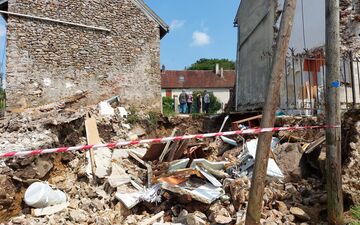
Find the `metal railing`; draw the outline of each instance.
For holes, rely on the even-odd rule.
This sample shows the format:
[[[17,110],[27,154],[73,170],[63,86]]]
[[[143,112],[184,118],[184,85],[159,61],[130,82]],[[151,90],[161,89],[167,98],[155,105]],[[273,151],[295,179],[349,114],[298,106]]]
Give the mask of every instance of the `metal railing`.
[[[314,114],[320,111],[324,110],[324,106],[326,93],[325,81],[326,72],[325,59],[321,54],[314,57],[303,55],[299,56],[294,54],[294,50],[291,48],[291,55],[287,57],[285,64],[285,74],[281,86],[282,84],[280,99],[280,109],[288,111],[297,111],[297,113]],[[351,52],[349,52],[342,57],[341,58],[341,77],[340,81],[333,83],[340,88],[340,97],[341,107],[343,110],[359,107],[360,99],[360,59],[356,57],[355,58]]]

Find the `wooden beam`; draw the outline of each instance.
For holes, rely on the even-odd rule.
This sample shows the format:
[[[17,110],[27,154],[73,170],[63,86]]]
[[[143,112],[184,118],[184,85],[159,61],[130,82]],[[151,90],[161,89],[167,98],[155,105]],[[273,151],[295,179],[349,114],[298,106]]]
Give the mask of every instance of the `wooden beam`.
[[[280,28],[276,43],[276,47],[274,52],[268,90],[265,104],[262,115],[261,127],[264,128],[273,127],[275,123],[275,113],[279,103],[281,79],[284,74],[284,64],[291,34],[296,5],[296,0],[285,0],[284,5],[283,13],[281,21]],[[271,145],[272,137],[272,133],[268,132],[269,133],[261,133],[259,136],[253,173],[246,217],[246,224],[251,225],[260,224],[265,183],[267,167],[269,155],[269,149]]]

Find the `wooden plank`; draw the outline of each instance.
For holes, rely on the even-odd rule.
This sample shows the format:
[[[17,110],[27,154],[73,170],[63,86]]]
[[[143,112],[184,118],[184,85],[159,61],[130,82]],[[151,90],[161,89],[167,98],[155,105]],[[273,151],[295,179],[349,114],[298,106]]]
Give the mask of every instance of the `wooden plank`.
[[[171,141],[168,141],[166,144],[166,145],[161,155],[160,154],[159,162],[162,162],[164,158],[169,151],[169,146],[170,148]],[[175,134],[177,130],[177,128],[175,127],[172,132],[171,135],[172,138]]]
[[[262,117],[262,115],[258,115],[256,116],[255,116],[244,119],[232,122],[232,128],[235,130],[239,129],[238,126],[238,125],[243,123],[248,122],[259,119],[263,118]]]
[[[100,144],[101,142],[98,130],[97,128],[96,119],[93,117],[88,113],[87,113],[85,121],[85,129],[86,131],[87,141],[89,145],[96,144]],[[95,175],[96,166],[95,161],[94,150],[91,148],[89,151],[91,168],[94,180],[95,180],[96,176]]]

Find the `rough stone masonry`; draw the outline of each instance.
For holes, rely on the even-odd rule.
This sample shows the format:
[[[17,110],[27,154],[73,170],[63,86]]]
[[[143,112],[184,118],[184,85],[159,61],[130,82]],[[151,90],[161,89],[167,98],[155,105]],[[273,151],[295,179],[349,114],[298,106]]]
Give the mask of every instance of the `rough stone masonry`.
[[[7,96],[9,108],[25,108],[34,107],[50,103],[74,94],[80,90],[88,92],[87,96],[80,104],[94,104],[118,94],[127,104],[135,104],[160,109],[160,38],[166,34],[168,28],[165,23],[158,23],[163,21],[155,15],[158,20],[152,18],[149,12],[153,13],[142,0],[83,0],[79,1],[67,0],[38,0],[34,1],[22,0],[8,0],[8,12],[20,13],[33,16],[43,17],[109,29],[109,32],[58,23],[26,18],[18,16],[8,15],[7,50]]]

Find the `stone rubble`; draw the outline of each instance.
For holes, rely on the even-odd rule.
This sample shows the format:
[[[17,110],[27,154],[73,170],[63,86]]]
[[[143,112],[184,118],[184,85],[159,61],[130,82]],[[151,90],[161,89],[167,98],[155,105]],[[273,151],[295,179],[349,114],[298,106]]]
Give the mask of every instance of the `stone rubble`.
[[[231,174],[216,177],[221,184],[224,191],[222,195],[210,204],[206,204],[195,200],[190,196],[165,190],[155,193],[154,197],[159,198],[160,202],[150,202],[143,200],[129,210],[117,197],[117,193],[125,193],[129,194],[143,189],[148,184],[148,172],[145,166],[133,158],[129,152],[137,152],[138,158],[143,154],[141,149],[149,146],[138,146],[112,150],[110,172],[104,177],[98,177],[94,180],[86,172],[86,158],[84,152],[35,156],[31,157],[2,160],[0,166],[0,185],[6,188],[0,189],[0,224],[121,224],[128,225],[145,223],[152,220],[158,213],[165,212],[153,223],[158,224],[180,224],[197,225],[220,224],[244,224],[251,182],[251,178],[246,176],[235,176]],[[281,142],[274,151],[275,159],[286,176],[283,181],[271,178],[267,179],[263,200],[263,210],[261,216],[261,224],[320,224],[327,218],[323,216],[326,211],[326,195],[323,177],[318,177],[318,173],[314,173],[310,176],[303,174],[301,169],[304,150],[302,144],[289,142]],[[32,129],[39,133],[47,127],[57,137],[51,145],[55,146],[68,143],[81,144],[85,143],[83,125],[83,117],[78,114],[70,119],[59,115],[56,125],[49,123],[49,117],[43,119],[39,115],[37,122],[20,124],[18,130],[10,132],[15,136],[24,127],[29,128],[36,125],[40,130]],[[344,191],[349,194],[351,200],[357,203],[359,194],[358,177],[359,154],[357,148],[358,141],[360,118],[352,113],[343,129],[351,132],[351,138],[346,140],[349,146],[349,150],[344,169]],[[36,181],[45,181],[66,193],[69,201],[67,207],[56,206],[39,210],[28,207],[23,201],[24,192],[29,185]],[[112,141],[126,138],[129,131],[120,124],[128,122],[117,113],[112,118],[104,118],[97,114],[94,107],[92,113],[96,116],[101,137],[104,141]],[[219,156],[217,150],[227,144],[217,140],[200,140],[201,146],[213,146],[209,148],[204,148],[196,154],[204,154],[205,158],[211,161],[229,161],[229,166],[237,164],[238,160],[236,156],[242,151],[242,146],[231,148]],[[157,178],[167,175],[171,162],[159,163],[156,159],[147,161],[153,171],[152,182],[156,182]],[[133,132],[143,136],[144,130],[139,123]],[[190,176],[199,182],[204,182],[203,178],[199,177],[194,170]],[[294,132],[299,137],[305,137],[309,134]],[[182,127],[186,123],[186,119],[181,118]],[[189,150],[193,146],[199,143],[189,143]],[[169,127],[167,135],[171,132],[174,127]],[[64,128],[68,137],[63,138]],[[46,146],[46,140],[38,146]],[[178,176],[173,182],[183,179]],[[290,159],[295,159],[295,163],[289,163]],[[196,123],[191,129],[198,129]],[[46,116],[53,112],[45,112]],[[313,137],[309,142],[315,141]],[[320,145],[318,151],[323,149]],[[19,117],[20,122],[24,117]],[[18,122],[13,120],[13,125]]]

